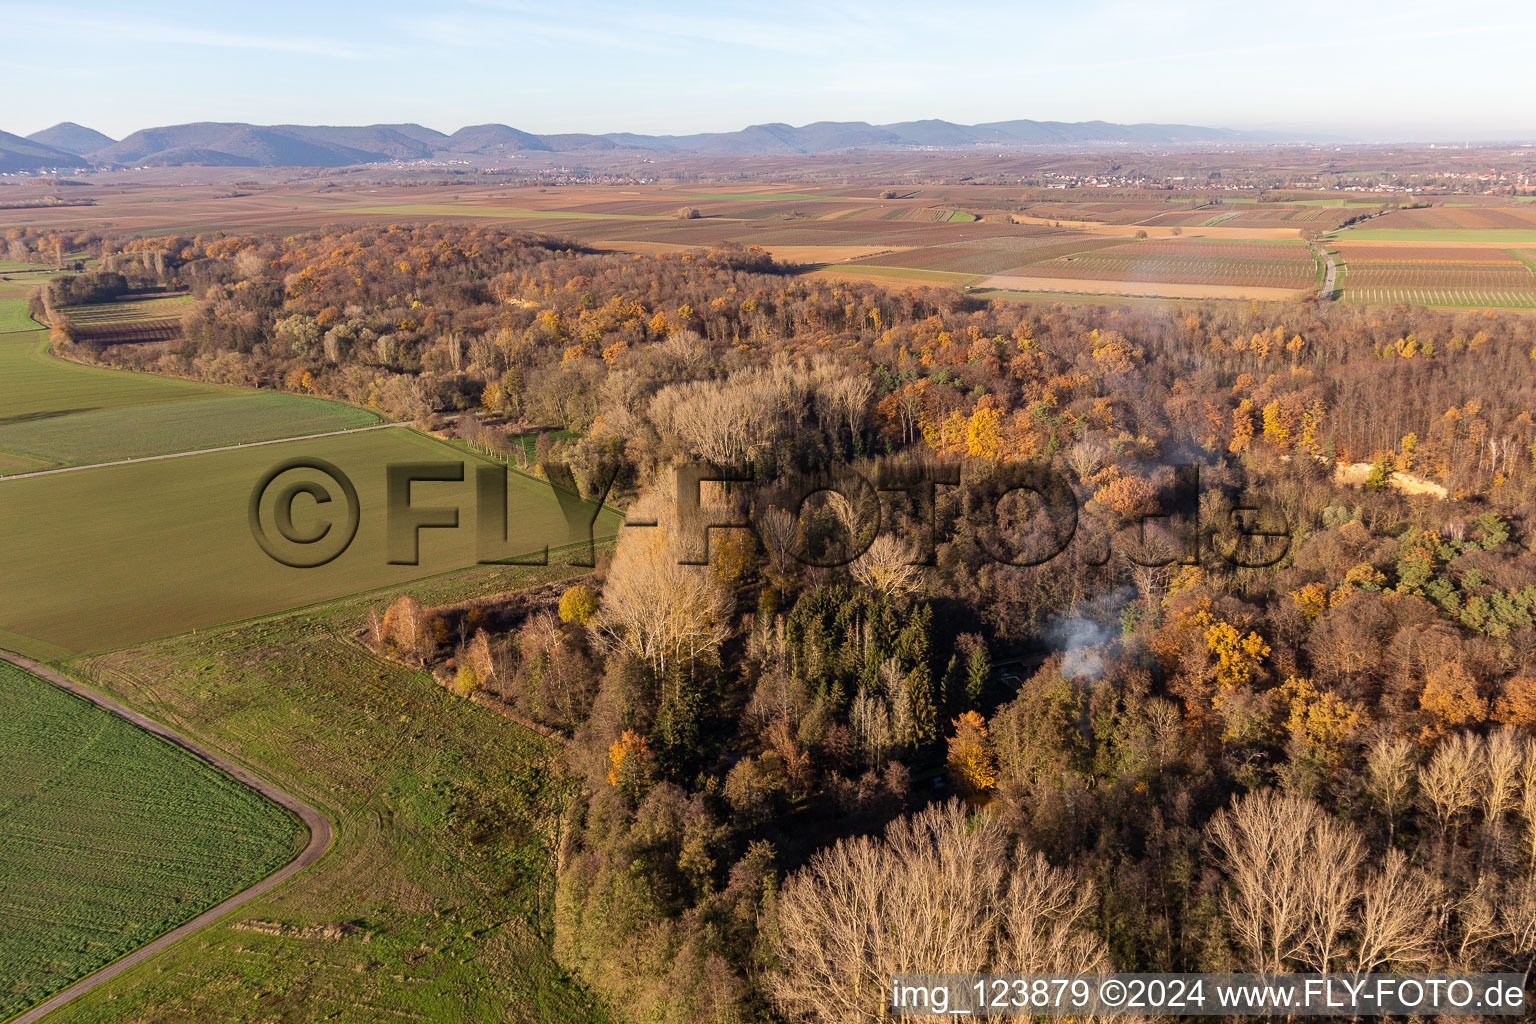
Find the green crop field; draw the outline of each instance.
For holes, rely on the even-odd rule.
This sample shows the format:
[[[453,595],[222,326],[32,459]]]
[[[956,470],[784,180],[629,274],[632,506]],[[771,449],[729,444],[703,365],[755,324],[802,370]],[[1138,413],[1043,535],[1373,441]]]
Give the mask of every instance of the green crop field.
[[[0,663],[0,759],[0,851],[0,1018],[9,1017],[251,885],[297,855],[304,842],[305,830],[289,813],[178,748],[9,664]]]
[[[11,297],[0,300],[0,333],[8,333],[36,331],[42,328],[30,318],[26,300],[22,298]]]
[[[241,393],[235,390],[208,384],[109,370],[72,363],[48,354],[46,332],[39,329],[26,330],[25,307],[21,302],[0,303],[0,325],[18,327],[19,331],[0,335],[0,423],[13,423],[39,414],[56,416],[82,410],[136,406]]]
[[[98,651],[385,587],[476,563],[475,457],[408,429],[393,428],[0,481],[0,572],[7,600],[0,602],[0,646],[46,658],[74,652]],[[354,542],[337,559],[317,568],[290,568],[271,559],[258,547],[248,518],[248,502],[264,473],[293,457],[318,458],[334,464],[354,482],[359,498],[359,525]],[[449,462],[464,464],[464,481],[415,484],[414,505],[461,508],[459,528],[421,531],[419,565],[389,565],[386,552],[385,467],[392,463]],[[585,540],[585,527],[570,528],[548,484],[511,472],[508,499],[509,546],[493,556],[508,557]],[[294,503],[294,527],[307,534],[333,521],[338,537],[344,528],[341,490],[319,474],[295,472],[290,479],[320,482],[336,500],[323,508],[303,494]],[[263,512],[266,533],[278,537],[271,507],[281,487],[273,487]],[[596,525],[598,536],[613,536],[619,516],[605,511]]]
[[[600,1024],[605,1018],[556,964],[547,946],[554,852],[565,793],[559,746],[438,687],[426,673],[381,660],[345,639],[379,598],[213,630],[71,663],[66,669],[132,706],[152,709],[214,749],[257,766],[270,781],[323,811],[335,824],[335,845],[320,862],[221,921],[113,979],[52,1016],[54,1024],[168,1024],[175,1021],[504,1021],[513,1024]],[[556,567],[458,572],[412,592],[436,602],[557,580],[585,570]]]
[[[25,302],[18,300],[0,301],[0,328],[16,328],[0,335],[0,475],[43,468],[50,464],[75,465],[345,429],[379,422],[374,414],[340,403],[275,392],[256,393],[249,390],[81,365],[50,355],[46,333],[26,318]]]
[[[355,407],[284,393],[252,393],[230,392],[218,397],[123,408],[84,409],[59,415],[47,415],[11,422],[0,415],[0,449],[61,465],[85,465],[122,459],[293,437],[365,426],[379,422],[375,415]]]

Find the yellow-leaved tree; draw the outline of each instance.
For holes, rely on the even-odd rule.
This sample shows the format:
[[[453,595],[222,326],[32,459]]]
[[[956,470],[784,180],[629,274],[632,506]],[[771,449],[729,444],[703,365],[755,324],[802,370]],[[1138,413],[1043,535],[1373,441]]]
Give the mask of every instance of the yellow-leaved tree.
[[[597,597],[591,589],[583,584],[576,584],[564,590],[559,603],[558,610],[561,621],[581,625],[587,624],[596,613],[598,606]]]
[[[631,730],[624,730],[618,739],[610,746],[608,754],[610,765],[608,776],[609,783],[632,800],[638,802],[649,789],[652,781],[653,761],[647,738]]]
[[[986,722],[980,714],[974,711],[968,711],[953,721],[956,731],[949,741],[947,760],[950,778],[959,794],[971,800],[984,799],[986,794],[996,787],[998,772],[998,759],[990,739]]]

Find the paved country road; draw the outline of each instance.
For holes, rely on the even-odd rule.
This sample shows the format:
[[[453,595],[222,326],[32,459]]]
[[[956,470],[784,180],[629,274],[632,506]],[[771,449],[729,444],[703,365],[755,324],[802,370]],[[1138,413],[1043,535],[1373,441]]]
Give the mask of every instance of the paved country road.
[[[1321,297],[1326,301],[1331,301],[1334,297],[1338,265],[1329,251],[1324,245],[1320,250],[1326,262],[1326,277],[1321,292]]]
[[[0,659],[35,675],[110,712],[170,742],[294,813],[309,830],[309,841],[301,853],[282,868],[180,926],[80,980],[36,1006],[9,1020],[6,1024],[31,1024],[81,995],[170,946],[276,886],[317,861],[329,849],[333,834],[329,820],[309,805],[261,779],[240,766],[162,724],[133,711],[79,683],[22,656],[0,651]]]
[[[25,473],[0,476],[0,481],[29,478],[109,467],[159,461],[198,455],[330,437],[362,432],[395,428],[409,425],[401,422],[393,422],[291,437],[248,442],[216,447],[125,459],[107,462],[40,470]]]

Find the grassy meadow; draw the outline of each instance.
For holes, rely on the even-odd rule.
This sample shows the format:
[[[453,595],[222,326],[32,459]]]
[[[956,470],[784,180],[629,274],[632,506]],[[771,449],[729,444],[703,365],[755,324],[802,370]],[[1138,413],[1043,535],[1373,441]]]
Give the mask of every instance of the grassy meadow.
[[[427,674],[379,659],[344,638],[363,623],[369,601],[352,600],[321,609],[213,630],[68,663],[65,670],[184,729],[212,748],[257,767],[265,777],[325,812],[336,824],[336,845],[323,860],[221,922],[119,976],[53,1016],[59,1024],[189,1021],[261,1022],[342,1019],[354,1022],[443,1021],[602,1022],[605,1018],[555,964],[546,941],[555,838],[565,799],[557,745],[438,687]],[[530,586],[586,570],[556,567],[470,570],[411,588],[425,600],[444,601],[510,587]]]
[[[191,755],[109,713],[9,664],[0,663],[0,760],[0,851],[0,1019],[14,1015],[252,884],[296,856],[305,841],[306,831],[289,813]]]

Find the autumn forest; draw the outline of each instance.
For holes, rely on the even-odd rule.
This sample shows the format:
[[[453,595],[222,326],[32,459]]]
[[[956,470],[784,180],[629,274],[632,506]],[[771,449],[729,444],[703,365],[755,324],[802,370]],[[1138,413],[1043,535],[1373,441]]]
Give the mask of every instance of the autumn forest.
[[[1500,313],[1304,301],[1089,305],[985,301],[951,290],[810,278],[753,247],[635,255],[492,227],[444,224],[147,237],[10,231],[13,260],[88,254],[90,267],[44,286],[29,301],[64,358],[188,379],[330,397],[437,434],[534,475],[557,475],[651,529],[623,528],[580,580],[516,602],[425,603],[408,589],[379,602],[362,642],[389,659],[433,672],[455,697],[492,706],[560,742],[568,787],[546,851],[558,878],[547,918],[558,962],[624,1019],[644,1022],[879,1021],[889,976],[906,970],[1349,971],[1436,969],[1529,972],[1536,957],[1536,318]],[[138,294],[191,296],[164,338],[106,339],[71,321],[68,308]],[[709,466],[696,509],[676,470]]]

